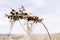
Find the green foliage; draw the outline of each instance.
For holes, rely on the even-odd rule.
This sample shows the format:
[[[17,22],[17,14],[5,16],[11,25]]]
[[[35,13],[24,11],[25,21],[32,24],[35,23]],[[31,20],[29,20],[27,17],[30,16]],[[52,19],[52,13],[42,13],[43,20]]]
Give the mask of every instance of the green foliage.
[[[16,20],[14,21],[19,20],[19,16],[17,16],[11,15],[10,19],[11,17],[11,20]]]

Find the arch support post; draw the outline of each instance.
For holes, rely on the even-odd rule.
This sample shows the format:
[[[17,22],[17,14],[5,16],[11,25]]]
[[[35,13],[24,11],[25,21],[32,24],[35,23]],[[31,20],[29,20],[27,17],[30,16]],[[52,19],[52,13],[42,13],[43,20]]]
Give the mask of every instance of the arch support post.
[[[41,22],[44,27],[46,30],[48,34],[49,38],[49,40],[53,40],[51,38],[51,36],[48,29],[47,28],[43,22]]]

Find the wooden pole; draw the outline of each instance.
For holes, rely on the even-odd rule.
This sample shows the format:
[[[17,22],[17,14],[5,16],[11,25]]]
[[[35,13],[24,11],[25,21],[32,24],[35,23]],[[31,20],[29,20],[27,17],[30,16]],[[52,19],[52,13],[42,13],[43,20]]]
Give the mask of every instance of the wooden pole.
[[[11,21],[11,25],[9,33],[10,34],[12,29],[15,22],[16,21]]]
[[[27,20],[27,40],[31,40],[31,29],[30,31],[31,27],[30,29],[29,24]]]
[[[49,32],[47,28],[44,24],[45,23],[41,22],[44,27],[46,30],[48,34],[50,40],[52,40]]]

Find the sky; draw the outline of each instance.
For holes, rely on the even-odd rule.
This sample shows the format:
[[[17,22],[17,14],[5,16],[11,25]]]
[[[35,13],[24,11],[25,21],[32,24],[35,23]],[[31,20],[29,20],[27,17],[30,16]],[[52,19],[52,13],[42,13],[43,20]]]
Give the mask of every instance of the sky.
[[[48,29],[50,33],[60,33],[60,0],[0,0],[0,33],[6,34],[4,33],[9,33],[10,25],[9,19],[7,19],[7,16],[6,18],[5,14],[9,14],[9,13],[11,10],[11,8],[17,10],[22,6],[20,5],[24,5],[25,8],[27,12],[29,12],[41,18],[44,18],[43,23],[44,21],[44,23]],[[19,34],[26,33],[24,31],[19,23],[20,22],[16,22],[14,25],[14,26],[11,33],[14,34]],[[38,23],[34,25],[34,28],[33,33],[46,33],[46,31],[41,23],[40,24]]]

